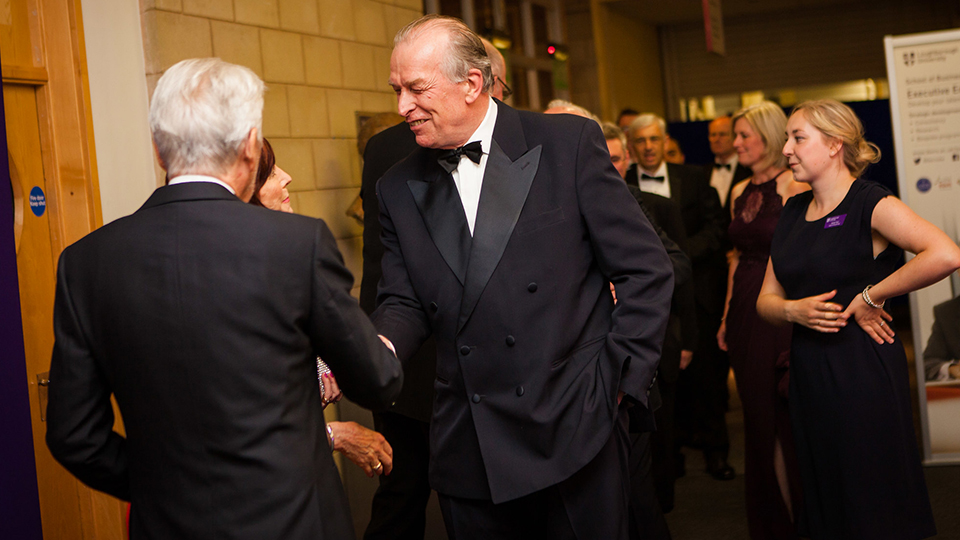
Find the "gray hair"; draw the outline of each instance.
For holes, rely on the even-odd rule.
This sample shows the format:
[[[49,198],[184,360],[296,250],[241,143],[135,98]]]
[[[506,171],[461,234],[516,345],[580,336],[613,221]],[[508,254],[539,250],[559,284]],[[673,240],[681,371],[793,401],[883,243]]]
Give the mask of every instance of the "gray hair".
[[[570,114],[594,120],[599,124],[601,123],[600,119],[595,115],[585,108],[563,99],[555,99],[549,102],[545,111],[556,109],[555,113],[559,113]]]
[[[397,33],[394,39],[394,47],[414,40],[435,29],[442,30],[448,37],[448,46],[439,66],[441,71],[448,80],[455,83],[467,80],[470,69],[477,69],[481,72],[483,80],[483,93],[489,93],[494,83],[491,66],[491,61],[479,36],[458,19],[440,15],[427,15],[408,24]]]
[[[605,121],[601,123],[601,129],[606,140],[619,140],[624,151],[628,149],[626,136],[623,131],[616,125],[610,122]]]
[[[226,171],[237,159],[243,144],[252,129],[257,129],[258,140],[262,140],[261,133],[264,83],[248,68],[224,62],[218,58],[186,59],[169,68],[159,80],[151,101],[149,116],[150,130],[160,158],[170,177],[191,173],[218,175]]]
[[[664,119],[652,113],[646,113],[638,116],[632,121],[628,127],[628,133],[631,134],[636,130],[643,129],[651,125],[655,124],[659,126],[661,133],[665,136],[668,134],[666,124]]]

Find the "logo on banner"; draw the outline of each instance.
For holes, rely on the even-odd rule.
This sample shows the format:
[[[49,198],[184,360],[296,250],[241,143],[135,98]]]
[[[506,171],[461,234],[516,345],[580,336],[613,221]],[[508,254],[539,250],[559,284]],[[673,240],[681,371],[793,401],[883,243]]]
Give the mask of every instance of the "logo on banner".
[[[930,180],[926,178],[920,178],[916,184],[917,189],[922,193],[924,193],[930,190],[932,186],[932,184]]]
[[[32,211],[38,218],[44,214],[46,205],[44,192],[40,187],[34,186],[31,190],[29,196],[29,203]]]
[[[907,66],[911,66],[915,64],[916,59],[915,52],[905,52],[903,55],[904,64]]]

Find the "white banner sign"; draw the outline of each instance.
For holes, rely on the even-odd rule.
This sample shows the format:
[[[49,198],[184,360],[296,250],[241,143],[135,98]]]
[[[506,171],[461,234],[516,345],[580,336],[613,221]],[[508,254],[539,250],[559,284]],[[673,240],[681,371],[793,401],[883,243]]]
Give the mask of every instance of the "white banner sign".
[[[891,107],[897,162],[898,182],[901,199],[922,217],[945,231],[954,241],[958,240],[957,216],[960,211],[960,31],[952,30],[885,38],[887,69],[891,92]],[[924,367],[924,354],[934,322],[933,306],[951,299],[958,283],[955,276],[910,295],[921,414],[924,430],[924,455],[927,462],[960,462],[960,383],[958,379],[932,381]],[[960,332],[960,327],[947,331]]]

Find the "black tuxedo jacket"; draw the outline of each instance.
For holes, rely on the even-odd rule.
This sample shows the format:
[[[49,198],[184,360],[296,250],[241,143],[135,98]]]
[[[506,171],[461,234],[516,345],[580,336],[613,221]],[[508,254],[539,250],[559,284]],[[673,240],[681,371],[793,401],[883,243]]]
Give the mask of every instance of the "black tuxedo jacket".
[[[729,217],[732,214],[730,210],[732,202],[730,198],[733,188],[736,184],[752,176],[752,170],[748,167],[744,166],[738,162],[737,166],[733,170],[733,174],[732,179],[724,200],[723,208],[725,212],[725,216]],[[704,166],[708,180],[712,177],[713,168],[713,163],[709,163]]]
[[[438,344],[435,406],[431,430],[430,484],[441,494],[506,502],[558,483],[586,465],[609,439],[618,413],[617,392],[622,389],[638,407],[645,407],[659,358],[673,288],[670,262],[659,239],[612,166],[603,136],[596,122],[568,115],[545,115],[518,111],[498,102],[499,109],[481,191],[474,237],[470,236],[461,201],[451,176],[436,163],[437,152],[421,148],[388,172],[378,185],[384,246],[383,275],[374,320],[379,330],[394,342],[401,359],[408,357],[432,331]],[[619,302],[614,307],[608,283],[616,284]]]
[[[729,220],[720,204],[716,190],[709,183],[709,176],[702,167],[667,163],[667,169],[670,185],[671,199],[679,204],[687,236],[687,252],[693,263],[696,302],[705,312],[716,315],[718,320],[722,313],[726,293],[727,269],[725,254],[726,232]],[[626,179],[628,184],[638,186],[638,167],[634,163],[627,172]]]
[[[131,538],[222,538],[277,539],[354,538],[352,522],[326,438],[315,360],[318,354],[331,366],[345,395],[365,407],[384,408],[398,395],[402,379],[400,364],[379,340],[372,325],[349,293],[352,283],[329,229],[322,221],[248,205],[214,183],[189,183],[158,188],[139,211],[96,230],[63,251],[59,262],[54,320],[55,343],[51,365],[46,439],[55,458],[87,485],[132,503]],[[127,436],[115,433],[111,393],[119,405]]]
[[[372,137],[365,148],[361,192],[364,215],[363,244],[363,271],[360,290],[360,304],[366,313],[372,313],[376,306],[377,287],[382,275],[381,264],[383,249],[380,239],[379,205],[376,192],[376,183],[390,168],[418,148],[413,134],[404,121]],[[404,363],[404,384],[400,394],[390,411],[424,422],[429,422],[432,414],[433,396],[433,385],[436,369],[436,346],[431,338]]]

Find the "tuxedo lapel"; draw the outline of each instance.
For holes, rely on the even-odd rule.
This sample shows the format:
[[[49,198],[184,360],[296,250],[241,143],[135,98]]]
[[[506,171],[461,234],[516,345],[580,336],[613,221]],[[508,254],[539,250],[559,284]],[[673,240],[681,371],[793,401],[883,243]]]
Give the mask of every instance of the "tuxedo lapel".
[[[408,180],[407,184],[433,241],[444,259],[459,281],[463,286],[472,243],[471,237],[462,204],[452,176],[434,164],[436,172],[427,180]]]
[[[485,170],[466,278],[458,323],[458,332],[469,319],[487,283],[498,265],[520,215],[538,168],[542,147],[537,146],[513,161],[499,145],[495,136]],[[501,105],[501,110],[507,109]]]

